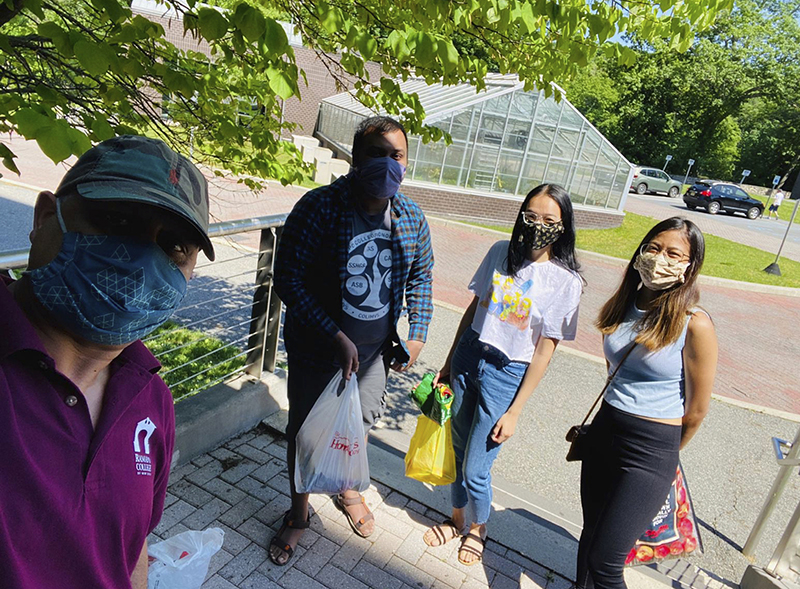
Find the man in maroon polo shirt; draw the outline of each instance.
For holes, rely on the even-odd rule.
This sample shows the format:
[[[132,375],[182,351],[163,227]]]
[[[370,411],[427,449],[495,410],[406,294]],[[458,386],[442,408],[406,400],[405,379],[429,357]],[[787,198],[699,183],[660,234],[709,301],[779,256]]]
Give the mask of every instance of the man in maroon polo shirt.
[[[157,525],[163,508],[174,441],[174,415],[171,394],[156,372],[161,366],[139,339],[165,321],[180,304],[201,248],[212,261],[215,257],[208,235],[208,200],[206,180],[195,166],[158,140],[126,136],[105,141],[84,154],[65,176],[55,193],[41,192],[36,200],[28,268],[19,280],[0,280],[0,517],[0,587],[7,589],[147,588],[147,535]]]

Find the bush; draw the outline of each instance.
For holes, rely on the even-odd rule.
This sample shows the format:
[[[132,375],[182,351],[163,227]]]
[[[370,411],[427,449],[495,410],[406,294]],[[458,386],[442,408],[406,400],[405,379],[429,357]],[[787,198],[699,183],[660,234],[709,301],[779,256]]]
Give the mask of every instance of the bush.
[[[226,376],[245,365],[245,357],[237,356],[242,352],[237,346],[228,346],[220,339],[206,335],[200,331],[183,328],[175,322],[168,321],[151,334],[151,339],[146,344],[152,353],[157,356],[163,367],[161,373],[166,383],[170,388],[174,399],[179,400],[220,381]]]

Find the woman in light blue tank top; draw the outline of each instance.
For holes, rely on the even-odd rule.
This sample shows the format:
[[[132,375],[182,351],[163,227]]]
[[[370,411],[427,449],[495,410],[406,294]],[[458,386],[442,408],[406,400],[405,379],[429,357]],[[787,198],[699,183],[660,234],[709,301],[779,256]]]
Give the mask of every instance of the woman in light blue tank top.
[[[626,589],[622,572],[629,552],[662,506],[676,472],[680,449],[691,439],[708,411],[717,360],[717,340],[709,315],[696,307],[699,297],[697,278],[704,259],[704,237],[695,224],[679,216],[658,223],[645,236],[626,269],[621,285],[600,311],[597,326],[604,335],[604,350],[610,375],[615,374],[588,432],[588,455],[583,459],[581,475],[581,499],[584,523],[579,545],[576,584],[579,589]]]

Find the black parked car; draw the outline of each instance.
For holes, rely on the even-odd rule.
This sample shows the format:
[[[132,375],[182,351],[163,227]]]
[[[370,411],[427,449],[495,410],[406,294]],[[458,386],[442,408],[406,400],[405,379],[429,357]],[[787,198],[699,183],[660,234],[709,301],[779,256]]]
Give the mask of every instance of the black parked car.
[[[683,197],[684,202],[689,209],[702,208],[711,214],[715,214],[721,211],[731,215],[737,212],[743,213],[750,219],[756,219],[762,215],[764,207],[763,203],[749,196],[745,191],[735,184],[711,180],[699,181],[689,188]]]

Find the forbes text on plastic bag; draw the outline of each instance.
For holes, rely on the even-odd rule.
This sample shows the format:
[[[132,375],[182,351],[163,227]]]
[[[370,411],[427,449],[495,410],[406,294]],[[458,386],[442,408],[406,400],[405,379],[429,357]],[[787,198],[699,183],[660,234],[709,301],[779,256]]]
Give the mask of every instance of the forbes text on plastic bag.
[[[441,425],[424,415],[420,415],[405,460],[405,476],[434,485],[443,485],[452,483],[456,477],[455,457],[453,448],[450,419]]]
[[[204,581],[212,557],[223,545],[224,531],[219,528],[210,528],[204,531],[187,531],[176,535],[166,540],[148,547],[149,564],[148,579],[148,589],[199,589]]]
[[[296,440],[295,486],[299,493],[320,493],[335,494],[351,489],[363,491],[369,487],[369,470],[359,392],[355,373],[344,384],[344,391],[338,395],[343,379],[342,372],[337,372],[314,405],[299,431]]]

